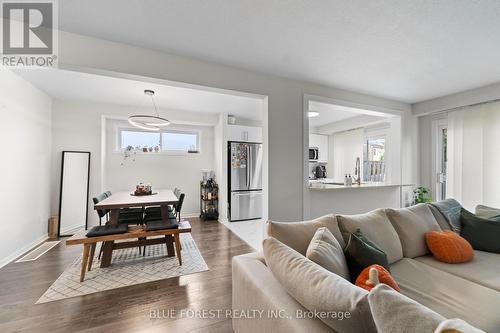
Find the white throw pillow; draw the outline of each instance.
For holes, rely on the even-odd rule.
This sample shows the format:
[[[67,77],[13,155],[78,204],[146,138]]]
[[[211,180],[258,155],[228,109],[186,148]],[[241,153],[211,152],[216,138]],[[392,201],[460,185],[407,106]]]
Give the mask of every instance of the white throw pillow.
[[[408,208],[394,209],[386,209],[387,216],[393,225],[398,234],[401,241],[404,257],[409,258],[413,258],[426,255],[430,252],[426,244],[425,235],[426,233],[431,231],[442,230],[439,225],[427,204],[419,204]]]
[[[325,226],[317,230],[312,239],[306,252],[306,257],[316,263],[328,270],[348,280],[349,280],[349,272],[343,251],[339,243],[330,231]]]
[[[274,238],[270,237],[263,241],[263,247],[266,263],[275,277],[290,295],[313,314],[319,314],[314,316],[339,333],[377,333],[370,311],[367,296],[369,292],[354,285],[345,279],[329,271],[308,259],[296,251]]]
[[[384,284],[379,284],[369,293],[368,298],[371,311],[378,332],[389,333],[432,333],[445,318],[428,308],[396,291],[390,287]]]
[[[267,221],[267,232],[269,236],[277,239],[283,243],[289,246],[303,255],[305,255],[308,246],[317,229],[321,227],[327,227],[336,238],[342,247],[345,245],[335,215],[329,214],[309,221],[291,222],[285,222]]]

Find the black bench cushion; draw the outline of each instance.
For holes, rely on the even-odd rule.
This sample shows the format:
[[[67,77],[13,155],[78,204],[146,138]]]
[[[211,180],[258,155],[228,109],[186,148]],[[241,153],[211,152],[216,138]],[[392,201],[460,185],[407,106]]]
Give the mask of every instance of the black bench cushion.
[[[91,229],[86,235],[88,237],[106,236],[107,235],[119,234],[126,233],[128,229],[128,228],[127,224],[119,224],[117,225],[112,225],[96,226]]]
[[[153,220],[146,222],[146,229],[147,231],[158,230],[173,229],[177,229],[179,226],[175,219],[170,219],[168,223],[166,223],[162,220]]]

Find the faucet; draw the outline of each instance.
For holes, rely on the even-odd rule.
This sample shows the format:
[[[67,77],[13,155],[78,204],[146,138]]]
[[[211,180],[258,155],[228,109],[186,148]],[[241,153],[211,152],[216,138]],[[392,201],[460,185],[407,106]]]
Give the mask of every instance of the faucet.
[[[355,165],[354,176],[355,176],[353,180],[358,184],[356,185],[361,185],[361,181],[360,166],[360,158],[358,157],[357,156]]]

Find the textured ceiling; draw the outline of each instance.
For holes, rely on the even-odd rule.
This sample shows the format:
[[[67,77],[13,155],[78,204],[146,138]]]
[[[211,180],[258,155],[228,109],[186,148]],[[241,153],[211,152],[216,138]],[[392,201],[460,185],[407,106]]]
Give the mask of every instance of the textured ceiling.
[[[386,0],[382,1],[364,0],[272,0],[197,0],[106,0],[65,0],[59,2],[60,26],[63,30],[234,66],[338,87],[406,102],[416,102],[500,81],[500,0]]]

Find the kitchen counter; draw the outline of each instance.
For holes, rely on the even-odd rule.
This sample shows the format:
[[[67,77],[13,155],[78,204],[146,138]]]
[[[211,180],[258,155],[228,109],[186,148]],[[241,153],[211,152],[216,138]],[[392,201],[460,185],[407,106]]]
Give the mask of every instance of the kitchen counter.
[[[409,184],[400,184],[377,182],[367,182],[360,185],[345,186],[336,179],[328,179],[309,180],[309,190],[305,195],[306,201],[309,204],[305,206],[305,216],[311,219],[328,214],[361,214],[379,208],[397,208],[407,205],[405,204],[413,199],[413,185]]]
[[[382,188],[389,187],[410,186],[414,186],[411,184],[402,184],[404,185],[386,183],[382,182],[371,182],[361,183],[361,185],[354,184],[351,186],[347,186],[339,184],[331,184],[334,183],[342,183],[340,182],[331,181],[315,180],[309,180],[309,188],[312,190],[349,190],[369,188]]]

